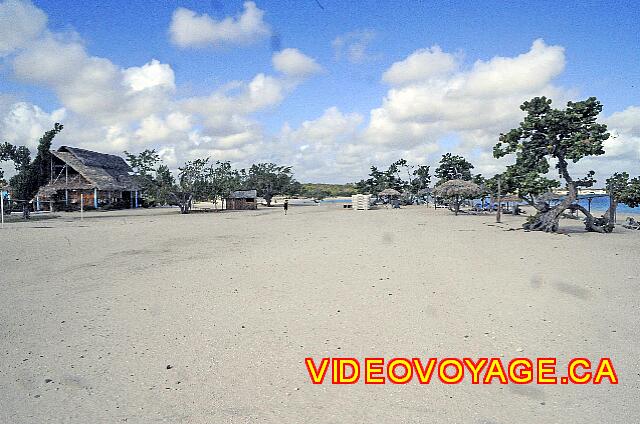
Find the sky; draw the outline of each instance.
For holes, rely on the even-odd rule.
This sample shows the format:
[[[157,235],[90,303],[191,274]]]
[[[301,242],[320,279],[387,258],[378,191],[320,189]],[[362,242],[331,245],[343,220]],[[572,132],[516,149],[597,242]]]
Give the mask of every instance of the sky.
[[[304,182],[345,183],[365,178],[371,165],[386,167],[398,158],[434,167],[443,153],[462,154],[475,165],[474,171],[489,176],[501,171],[511,159],[495,160],[490,153],[500,133],[517,126],[523,116],[519,104],[536,96],[547,95],[557,107],[595,95],[605,106],[600,120],[608,125],[612,136],[605,144],[606,155],[579,162],[574,168],[577,174],[593,168],[601,184],[614,171],[640,174],[640,9],[630,1],[360,1],[327,0],[249,1],[46,1],[0,0],[0,140],[36,149],[38,138],[56,122],[65,124],[53,146],[68,145],[117,154],[155,148],[174,171],[186,161],[204,157],[230,161],[239,168],[264,160],[292,166],[297,179]]]

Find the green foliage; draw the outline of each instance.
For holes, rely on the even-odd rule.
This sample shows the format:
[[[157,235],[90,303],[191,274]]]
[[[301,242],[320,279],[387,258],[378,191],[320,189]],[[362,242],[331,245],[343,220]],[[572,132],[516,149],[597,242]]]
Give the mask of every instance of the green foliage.
[[[175,184],[175,180],[171,172],[167,166],[163,164],[155,149],[146,149],[138,154],[134,154],[124,151],[126,159],[133,171],[135,181],[139,185],[142,197],[145,203],[149,205],[161,204],[169,204],[173,199],[172,192],[176,191]]]
[[[528,114],[518,127],[500,135],[499,142],[494,148],[494,157],[499,158],[514,153],[516,157],[514,175],[547,174],[550,168],[549,159],[554,158],[560,176],[572,187],[593,185],[592,173],[582,180],[573,181],[567,170],[568,161],[577,162],[586,157],[604,154],[603,144],[609,137],[606,125],[597,123],[596,120],[603,107],[595,97],[579,102],[568,102],[566,110],[551,109],[551,100],[544,97],[537,97],[524,103],[520,108]]]
[[[549,179],[534,171],[521,168],[515,165],[511,165],[507,167],[506,172],[502,174],[501,187],[502,194],[509,193],[515,194],[528,203],[535,206],[537,197],[546,193],[560,186],[560,181]]]
[[[565,110],[552,109],[550,99],[543,97],[536,97],[531,100],[523,103],[521,109],[527,114],[519,126],[500,136],[499,141],[494,148],[494,157],[498,158],[515,154],[515,163],[509,166],[505,174],[506,180],[522,196],[533,196],[553,185],[552,181],[542,177],[550,171],[550,160],[554,160],[559,175],[566,183],[568,194],[558,205],[549,210],[548,205],[543,204],[535,222],[524,226],[528,229],[551,231],[557,231],[558,221],[563,211],[569,208],[579,209],[575,204],[578,187],[588,187],[594,184],[594,172],[590,171],[584,178],[574,180],[567,169],[569,161],[576,163],[586,157],[604,155],[603,144],[609,137],[606,125],[597,123],[597,118],[602,109],[600,102],[594,96],[579,102],[568,102]],[[607,233],[608,229],[596,224],[588,211],[580,209],[587,216],[587,230]]]
[[[55,123],[54,128],[46,132],[39,140],[36,157],[31,161],[29,149],[24,146],[15,147],[6,142],[0,146],[0,160],[13,160],[17,174],[12,177],[9,182],[14,192],[14,197],[23,200],[31,200],[36,194],[39,188],[49,182],[51,177],[50,168],[50,150],[54,137],[63,130],[63,125]]]
[[[377,193],[389,188],[402,192],[410,196],[414,196],[421,190],[428,188],[431,179],[429,166],[421,165],[415,166],[409,165],[405,159],[400,159],[390,165],[386,171],[382,171],[373,165],[368,179],[355,183],[355,189],[361,193],[378,195]],[[406,173],[407,180],[402,179]]]
[[[620,202],[620,197],[627,188],[629,184],[629,174],[626,172],[622,172],[620,173],[614,173],[611,177],[606,180],[606,187],[607,191],[614,201]]]
[[[461,180],[470,181],[472,180],[471,170],[475,167],[463,157],[458,155],[453,155],[450,153],[445,153],[442,157],[435,171],[435,176],[439,179],[438,184],[440,184],[446,181],[457,179]]]
[[[629,180],[628,186],[626,188],[619,197],[620,202],[632,208],[639,207],[640,205],[640,177],[636,177]]]
[[[263,197],[269,206],[274,195],[279,194],[295,194],[301,192],[301,185],[293,178],[291,166],[280,166],[273,163],[258,163],[251,166],[246,175],[245,187],[251,189],[256,189],[259,197]]]
[[[606,180],[606,184],[607,190],[613,201],[612,203],[614,207],[618,203],[623,203],[632,208],[640,206],[640,177],[637,177],[630,179],[628,172],[622,172],[620,173],[614,173],[611,177]]]
[[[172,199],[172,194],[175,188],[175,179],[169,168],[165,164],[159,165],[156,171],[156,176],[157,194],[156,199],[159,204],[168,204]]]
[[[300,194],[307,197],[312,197],[317,199],[321,199],[327,197],[343,197],[350,196],[357,193],[356,188],[353,184],[330,184],[308,183],[302,183]]]
[[[183,166],[179,168],[178,181],[179,187],[182,191],[190,194],[193,200],[200,201],[209,200],[211,197],[208,165],[210,158],[198,159],[191,161],[187,161]]]
[[[156,169],[156,166],[161,160],[155,149],[147,149],[136,155],[130,153],[125,150],[126,159],[130,166],[133,170],[135,175],[144,176],[151,176]]]
[[[412,175],[414,178],[410,180],[411,189],[414,194],[418,194],[420,191],[428,189],[431,181],[430,166],[426,165],[418,165],[414,171],[413,169]]]
[[[210,193],[215,204],[220,199],[227,197],[234,191],[239,189],[243,183],[242,178],[239,171],[233,169],[229,161],[216,161],[216,166],[209,169],[210,187]]]

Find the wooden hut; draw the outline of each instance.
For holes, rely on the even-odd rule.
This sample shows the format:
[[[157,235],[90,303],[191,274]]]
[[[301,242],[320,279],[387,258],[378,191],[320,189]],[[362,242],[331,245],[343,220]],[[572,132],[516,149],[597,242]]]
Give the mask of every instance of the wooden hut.
[[[226,199],[226,210],[257,210],[257,190],[243,190],[234,192]]]
[[[46,185],[40,188],[34,200],[37,210],[48,204],[53,210],[53,204],[58,208],[66,208],[79,207],[81,193],[85,207],[91,207],[98,208],[106,205],[135,208],[139,206],[139,188],[130,174],[132,170],[122,157],[114,155],[101,153],[73,147],[63,146],[56,151],[51,151],[51,181]]]

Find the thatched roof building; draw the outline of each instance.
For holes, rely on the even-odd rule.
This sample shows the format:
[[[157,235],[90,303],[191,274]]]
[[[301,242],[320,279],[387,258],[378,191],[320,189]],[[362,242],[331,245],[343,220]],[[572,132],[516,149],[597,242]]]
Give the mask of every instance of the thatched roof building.
[[[51,182],[45,186],[41,187],[36,197],[39,202],[63,202],[67,206],[78,202],[80,194],[83,194],[83,203],[97,207],[104,204],[122,203],[123,206],[137,207],[139,188],[131,174],[132,170],[125,160],[119,156],[66,146],[62,146],[56,151],[51,151]]]

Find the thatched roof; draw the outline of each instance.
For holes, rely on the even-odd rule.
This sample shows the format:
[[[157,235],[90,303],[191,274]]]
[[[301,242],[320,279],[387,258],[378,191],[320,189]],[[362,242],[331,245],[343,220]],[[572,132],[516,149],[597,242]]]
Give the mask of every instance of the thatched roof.
[[[434,193],[438,196],[446,198],[455,196],[470,197],[478,195],[481,191],[478,185],[470,181],[455,179],[441,183],[434,188]]]
[[[257,190],[239,190],[241,191],[236,191],[232,192],[229,198],[234,199],[245,199],[250,198],[255,199],[257,196]]]
[[[501,202],[519,202],[523,201],[519,196],[510,194],[506,194],[508,195],[504,195],[500,197]],[[496,200],[497,202],[497,198],[496,196]]]
[[[388,188],[378,193],[379,196],[400,196],[401,194],[401,193],[394,189]]]
[[[68,184],[63,177],[59,177],[56,181],[44,187],[45,191],[65,188],[70,189],[94,189],[112,191],[132,191],[140,189],[133,179],[129,174],[132,170],[122,157],[62,145],[57,151],[51,151],[51,154],[65,163],[79,174],[83,178],[69,178]]]

